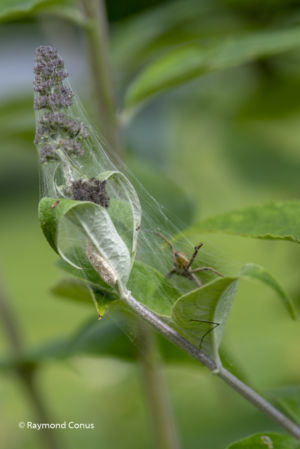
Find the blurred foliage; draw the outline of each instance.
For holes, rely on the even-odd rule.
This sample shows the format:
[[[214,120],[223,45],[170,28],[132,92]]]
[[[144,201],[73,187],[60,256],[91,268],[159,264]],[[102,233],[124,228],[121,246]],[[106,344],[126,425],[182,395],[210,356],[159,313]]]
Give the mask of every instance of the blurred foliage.
[[[214,38],[213,43],[204,43],[200,41],[183,45],[169,52],[164,56],[152,63],[143,70],[130,86],[125,99],[125,108],[132,108],[153,95],[182,84],[207,73],[228,68],[237,66],[263,57],[293,49],[299,46],[300,27],[281,30],[270,30],[262,32],[257,31],[246,34],[241,34],[230,36],[225,40],[223,35],[220,39]]]
[[[231,445],[226,449],[243,449],[241,448],[248,449],[265,449],[266,447],[274,449],[299,449],[299,444],[291,437],[278,434],[270,433],[261,433],[242,440]]]
[[[290,385],[288,386],[284,386],[273,390],[267,393],[267,395],[270,399],[274,401],[277,406],[278,406],[293,419],[296,423],[300,424],[300,404],[298,399],[300,391],[300,385]]]
[[[300,243],[299,225],[300,209],[300,201],[286,201],[284,202],[272,202],[257,206],[252,206],[245,209],[241,209],[217,216],[209,218],[193,225],[193,227],[186,232],[190,235],[199,232],[222,232],[234,234],[242,236],[263,239],[269,239],[273,240],[277,239],[290,241]]]
[[[124,140],[127,148],[124,158],[141,183],[174,214],[176,223],[180,228],[227,211],[271,200],[297,200],[299,196],[300,97],[299,38],[300,2],[296,0],[195,0],[160,2],[157,7],[145,0],[141,2],[109,2],[109,13],[114,23],[111,29],[111,56],[119,105],[134,86],[142,86],[136,99],[163,89],[163,95],[153,97],[132,115],[121,114]],[[57,420],[75,416],[78,421],[96,422],[95,434],[79,432],[63,435],[64,448],[101,445],[114,449],[123,448],[152,447],[147,415],[141,397],[138,367],[132,363],[136,356],[135,339],[120,316],[100,321],[91,320],[89,309],[53,299],[47,289],[59,276],[54,260],[39,230],[36,214],[38,191],[37,163],[32,143],[35,130],[30,85],[24,92],[7,92],[0,102],[0,126],[1,270],[27,344],[23,359],[28,362],[41,362],[39,379]],[[295,419],[299,419],[299,324],[290,322],[282,316],[282,308],[268,288],[241,282],[233,309],[225,329],[225,349],[229,348],[228,368],[233,371],[239,365],[250,383],[261,389],[267,389],[269,396]],[[163,361],[171,362],[166,371],[184,448],[221,449],[235,440],[266,429],[278,431],[278,427],[202,370],[181,351],[158,336]],[[190,236],[195,244],[202,239],[213,262],[220,259],[230,272],[248,261],[262,265],[280,281],[287,292],[295,292],[300,306],[298,266],[300,259],[298,247],[287,242],[248,240],[236,237],[201,234],[199,229]],[[34,24],[41,23],[46,31],[46,41],[65,42],[63,33],[54,39],[51,21],[45,22],[46,18],[60,17],[77,29],[84,21],[74,1],[9,1],[0,0],[0,20],[16,32],[25,19],[32,21],[33,43],[23,39],[27,48],[39,45],[40,34]],[[3,407],[0,412],[4,430],[1,445],[9,449],[40,448],[36,435],[16,430],[16,423],[28,416],[28,407],[7,367],[13,362],[3,337],[1,363],[4,370],[0,394]],[[2,28],[2,46],[11,49],[9,37]],[[295,448],[294,442],[285,443],[285,437],[275,437],[282,447]],[[248,440],[228,447],[251,447]],[[2,66],[12,64],[4,52]],[[130,15],[142,7],[146,9],[140,14]],[[236,49],[233,59],[228,48]],[[215,51],[220,62],[214,65]],[[110,360],[111,355],[123,361]],[[20,33],[20,53],[23,37]]]

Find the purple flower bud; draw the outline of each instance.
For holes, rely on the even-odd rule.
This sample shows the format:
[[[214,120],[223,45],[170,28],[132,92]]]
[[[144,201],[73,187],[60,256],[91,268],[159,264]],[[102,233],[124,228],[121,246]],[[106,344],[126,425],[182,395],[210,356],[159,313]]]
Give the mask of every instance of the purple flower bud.
[[[35,76],[34,85],[35,98],[34,99],[34,110],[45,110],[38,123],[34,143],[39,146],[41,155],[41,163],[47,162],[59,159],[58,151],[62,151],[69,156],[82,156],[84,153],[83,142],[88,136],[88,132],[82,123],[68,116],[66,111],[72,104],[74,95],[71,89],[64,85],[63,81],[68,75],[64,67],[64,62],[59,56],[56,49],[50,46],[41,46],[36,51],[36,63],[34,69]]]
[[[40,161],[41,163],[58,160],[58,157],[55,151],[55,148],[50,144],[46,144],[41,148],[40,157]]]

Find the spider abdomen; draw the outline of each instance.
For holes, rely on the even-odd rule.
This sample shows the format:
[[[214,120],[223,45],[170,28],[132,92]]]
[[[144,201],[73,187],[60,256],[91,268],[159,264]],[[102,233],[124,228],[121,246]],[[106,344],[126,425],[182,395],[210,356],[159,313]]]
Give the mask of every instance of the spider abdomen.
[[[175,252],[175,256],[176,260],[177,268],[182,269],[184,270],[187,266],[189,262],[189,259],[181,252]]]

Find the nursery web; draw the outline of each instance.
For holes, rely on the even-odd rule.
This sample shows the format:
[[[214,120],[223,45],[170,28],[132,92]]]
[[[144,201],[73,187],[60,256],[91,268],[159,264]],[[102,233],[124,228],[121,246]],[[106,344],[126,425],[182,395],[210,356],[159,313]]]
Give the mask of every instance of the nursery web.
[[[174,224],[170,214],[163,206],[159,204],[136,178],[125,164],[114,154],[114,163],[108,155],[112,153],[104,139],[90,124],[85,111],[79,99],[78,95],[74,95],[72,104],[63,110],[69,119],[74,120],[81,124],[87,131],[87,136],[81,143],[83,150],[81,156],[63,153],[63,159],[50,161],[41,165],[40,197],[63,198],[71,197],[67,187],[73,182],[80,179],[100,179],[103,173],[111,171],[121,171],[130,181],[138,195],[142,211],[142,217],[138,232],[136,259],[150,266],[155,272],[159,272],[162,278],[171,271],[173,264],[171,248],[159,235],[160,234],[173,243],[176,251],[181,251],[189,259],[194,250],[194,246]],[[110,202],[107,211],[119,235],[129,248],[131,244],[133,221],[128,219],[128,204],[126,192],[126,185],[108,179],[106,189]],[[86,249],[89,243],[88,238],[84,231],[70,221],[66,221],[60,231],[60,241],[64,252],[70,255],[69,259],[86,278],[90,282],[90,275],[91,267],[86,256]],[[200,250],[193,263],[193,267],[208,266],[212,267],[219,271],[224,272],[224,267],[228,267],[228,261],[226,257],[220,255],[220,251],[205,245]],[[179,296],[198,287],[192,280],[174,274],[168,281],[176,288]],[[166,310],[171,307],[174,302],[174,296],[165,288],[158,283],[155,292],[158,300],[165,305]],[[148,275],[147,270],[139,270],[139,285],[147,286],[153,277]],[[215,273],[206,273],[196,274],[204,283],[215,278]],[[39,109],[36,113],[37,124],[40,122],[43,113]],[[71,90],[69,81],[64,81],[65,85]],[[93,217],[87,219],[92,221]]]

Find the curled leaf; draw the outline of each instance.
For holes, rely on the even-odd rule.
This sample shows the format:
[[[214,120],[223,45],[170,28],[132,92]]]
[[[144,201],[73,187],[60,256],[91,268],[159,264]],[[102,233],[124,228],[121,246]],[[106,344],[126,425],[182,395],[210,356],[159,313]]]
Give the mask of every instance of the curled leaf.
[[[127,247],[119,235],[106,209],[93,203],[62,199],[58,200],[49,198],[43,198],[40,203],[39,210],[41,225],[45,235],[51,245],[60,256],[67,262],[77,268],[81,269],[81,261],[74,249],[80,247],[87,256],[90,261],[101,278],[110,285],[115,285],[118,280],[125,286],[129,277],[131,266],[130,255]]]
[[[291,318],[296,319],[295,309],[293,303],[291,299],[283,289],[276,279],[262,267],[256,264],[247,264],[240,270],[240,276],[244,278],[255,279],[260,281],[264,283],[273,289],[278,295],[282,299],[283,303],[291,317]]]
[[[131,251],[131,255],[132,261],[135,256],[138,237],[140,227],[141,223],[141,216],[142,214],[140,202],[137,194],[134,188],[126,176],[122,173],[118,171],[107,171],[101,173],[98,178],[102,181],[106,180],[110,180],[110,183],[113,183],[115,188],[118,188],[120,197],[123,196],[125,201],[129,204],[131,210],[132,218],[132,234]]]

